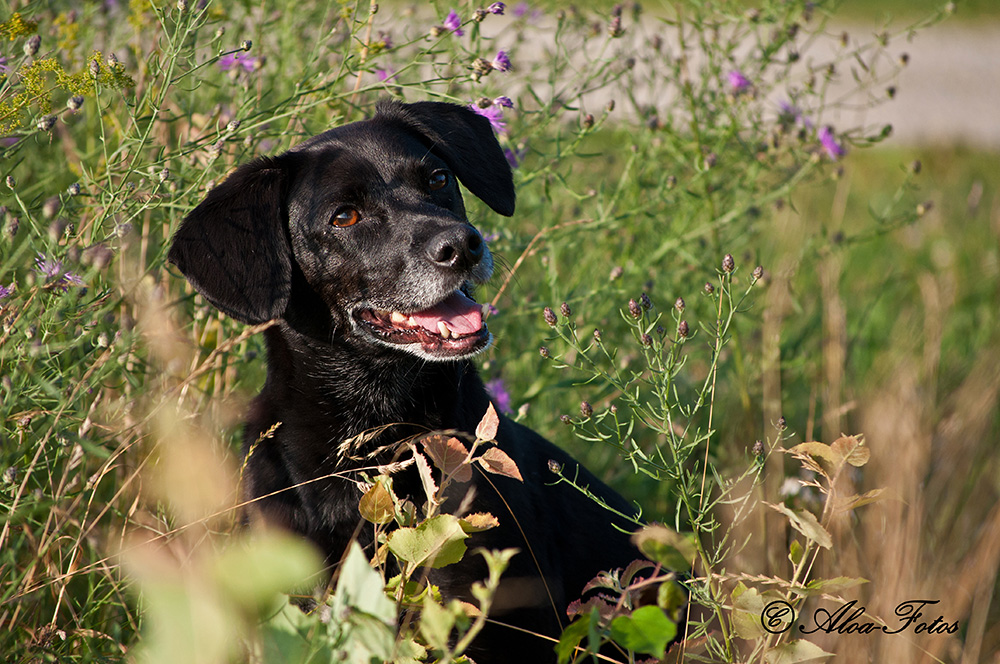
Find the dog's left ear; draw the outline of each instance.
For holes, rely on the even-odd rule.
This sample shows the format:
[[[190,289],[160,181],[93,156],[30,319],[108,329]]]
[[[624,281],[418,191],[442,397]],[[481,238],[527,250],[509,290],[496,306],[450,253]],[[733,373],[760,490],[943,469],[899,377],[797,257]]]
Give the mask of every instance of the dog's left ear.
[[[515,208],[515,193],[511,169],[487,119],[464,106],[443,102],[420,102],[405,104],[393,101],[383,101],[378,104],[375,120],[387,120],[401,123],[427,140],[432,151],[445,161],[465,187],[495,211],[505,216],[512,216]]]

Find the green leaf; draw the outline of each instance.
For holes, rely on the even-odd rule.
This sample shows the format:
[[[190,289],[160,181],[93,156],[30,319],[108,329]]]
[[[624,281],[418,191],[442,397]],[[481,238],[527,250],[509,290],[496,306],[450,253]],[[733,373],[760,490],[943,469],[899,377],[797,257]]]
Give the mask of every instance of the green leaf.
[[[612,638],[622,646],[634,652],[652,655],[660,659],[664,656],[667,644],[671,643],[677,632],[677,627],[658,606],[645,606],[636,610],[629,616],[619,616],[612,621],[610,628]]]
[[[813,643],[805,640],[797,640],[768,650],[764,655],[764,661],[768,664],[797,664],[803,662],[812,662],[821,660],[832,656],[832,653],[828,653]]]
[[[438,568],[460,561],[466,550],[464,541],[468,536],[464,531],[458,518],[448,514],[441,514],[427,520],[414,528],[400,528],[390,535],[387,543],[390,551],[400,559],[411,563]]]
[[[421,613],[419,628],[430,647],[439,650],[446,650],[451,632],[455,624],[455,617],[454,613],[441,606],[429,596],[425,596]]]
[[[740,582],[732,594],[733,602],[733,610],[731,614],[731,620],[734,630],[740,638],[753,640],[763,636],[765,632],[761,624],[761,618],[764,608],[764,599],[755,588],[747,588]]]
[[[794,565],[798,565],[802,559],[804,552],[802,545],[796,539],[791,542],[789,553],[789,559]]]
[[[555,648],[559,664],[566,664],[583,639],[587,634],[589,630],[590,614],[587,614],[570,623],[563,631]]]
[[[251,540],[244,546],[233,546],[222,552],[213,562],[213,576],[226,593],[243,606],[259,606],[274,598],[277,594],[309,585],[310,579],[319,573],[322,568],[320,556],[312,545],[300,538],[277,532],[269,532],[263,536]]]
[[[832,538],[812,513],[806,510],[793,510],[782,504],[766,503],[775,510],[787,516],[792,526],[810,540],[827,549],[832,547]]]
[[[375,617],[389,624],[394,624],[396,619],[396,606],[385,594],[383,577],[372,568],[357,542],[352,542],[341,569],[333,599],[333,615],[341,615],[346,609],[355,609]]]
[[[645,527],[633,535],[633,541],[640,550],[647,558],[660,563],[671,570],[684,571],[690,569],[697,552],[695,545],[685,536],[661,524],[645,525]]]
[[[844,576],[830,579],[815,579],[809,582],[806,586],[806,592],[801,594],[811,595],[833,593],[838,593],[844,590],[868,583],[868,579],[852,577],[842,577]]]

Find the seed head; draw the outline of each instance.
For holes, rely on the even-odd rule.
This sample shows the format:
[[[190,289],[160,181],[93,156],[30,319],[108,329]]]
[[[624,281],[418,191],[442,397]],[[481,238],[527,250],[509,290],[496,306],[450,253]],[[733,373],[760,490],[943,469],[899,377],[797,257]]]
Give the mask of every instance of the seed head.
[[[586,401],[582,401],[580,405],[581,414],[585,419],[589,419],[593,413],[593,409],[590,403]]]
[[[101,65],[97,59],[92,59],[88,65],[88,71],[92,78],[96,79],[100,76]]]
[[[689,335],[689,323],[685,320],[681,320],[678,326],[678,336],[682,339],[686,339]]]
[[[640,338],[641,343],[645,347],[650,347],[653,343],[653,338],[647,333],[643,333]]]
[[[16,187],[16,181],[14,177],[8,174],[5,179],[5,183],[8,188],[13,189]]]
[[[732,255],[727,253],[724,257],[722,263],[722,268],[724,272],[729,273],[733,272],[735,268],[735,263],[734,259]]]
[[[80,183],[72,183],[68,188],[68,193],[72,196],[76,196],[80,194],[82,190]]]
[[[16,236],[19,228],[19,217],[14,216],[10,218],[7,223],[6,230],[7,235],[11,240]]]
[[[228,122],[225,129],[229,132],[234,132],[241,126],[241,120],[235,119]]]
[[[780,431],[784,431],[787,427],[787,422],[784,416],[780,416],[776,424],[776,428]]]
[[[674,308],[681,314],[685,309],[686,303],[682,297],[678,297],[674,304]]]
[[[563,302],[560,307],[560,312],[564,317],[569,318],[572,313],[570,306],[565,302]]]
[[[55,126],[56,120],[56,115],[46,115],[41,118],[37,123],[37,128],[42,131],[49,131]]]
[[[160,183],[166,182],[170,177],[171,174],[168,168],[164,167],[158,174],[158,179]]]
[[[188,8],[188,0],[177,0],[176,6],[179,13],[183,13],[187,12]]]
[[[560,415],[560,421],[564,424],[568,425],[572,424],[572,421],[569,415]]]
[[[492,64],[488,61],[482,58],[476,58],[472,64],[472,70],[475,75],[484,76],[490,73],[493,68]],[[492,99],[490,103],[492,104]]]
[[[67,101],[67,108],[74,111],[79,110],[82,106],[85,100],[84,96],[77,96],[79,95],[70,97]]]
[[[909,62],[909,55],[906,53],[902,53],[899,58],[899,62],[901,66],[907,66]]]
[[[714,286],[710,282],[706,282],[703,288],[704,293],[707,295],[713,295],[715,290]]]
[[[584,116],[584,118],[582,122],[582,126],[586,129],[590,129],[594,126],[595,122],[595,117],[589,113]]]
[[[634,299],[630,299],[628,303],[628,307],[630,315],[634,318],[639,319],[642,314],[642,310],[640,306]]]
[[[606,104],[605,109],[607,113],[613,112],[615,108],[615,100],[613,99]]]
[[[764,446],[761,440],[757,440],[752,447],[752,451],[753,455],[758,457],[763,455],[764,451]]]
[[[243,40],[240,45],[240,47],[243,51],[247,51],[251,50],[253,43],[251,40]]]
[[[545,307],[543,310],[543,316],[546,323],[550,326],[554,327],[557,323],[557,318],[553,310],[549,307]]]
[[[474,12],[473,16],[473,20],[478,23],[483,22],[488,15],[487,10],[482,8],[477,8]]]
[[[545,346],[542,346],[539,348],[539,352],[542,358],[546,358],[546,359],[550,357],[550,353],[549,349]]]
[[[551,459],[547,461],[548,470],[554,474],[560,474],[562,471],[562,465],[554,460]]]
[[[928,200],[918,205],[916,209],[917,216],[922,217],[933,208],[933,201]]]
[[[597,343],[601,343],[602,339],[602,334],[600,330],[599,329],[595,329],[593,334],[594,338],[594,339]]]

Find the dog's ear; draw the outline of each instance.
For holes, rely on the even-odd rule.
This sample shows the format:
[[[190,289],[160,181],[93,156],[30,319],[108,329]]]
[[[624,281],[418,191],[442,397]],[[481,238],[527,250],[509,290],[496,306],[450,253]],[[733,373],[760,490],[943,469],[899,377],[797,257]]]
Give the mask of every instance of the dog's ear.
[[[262,158],[241,166],[219,185],[185,218],[173,239],[168,258],[203,296],[221,311],[243,322],[255,324],[279,317],[284,313],[290,296],[292,272],[292,256],[286,221],[285,190],[290,179],[288,158],[284,156],[276,159]]]
[[[515,207],[515,193],[511,169],[487,119],[465,107],[445,102],[420,102],[405,104],[393,101],[381,101],[377,107],[376,120],[383,119],[401,123],[425,138],[431,150],[444,160],[468,190],[482,200],[495,211],[505,216],[513,215]]]

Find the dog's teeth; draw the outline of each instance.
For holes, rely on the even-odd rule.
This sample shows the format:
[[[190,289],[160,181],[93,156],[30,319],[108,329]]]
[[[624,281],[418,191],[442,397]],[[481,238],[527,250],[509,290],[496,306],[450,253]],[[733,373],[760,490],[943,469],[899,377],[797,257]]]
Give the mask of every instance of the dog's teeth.
[[[443,338],[447,339],[451,337],[452,332],[448,326],[444,321],[438,321],[438,327],[439,333]]]
[[[391,322],[398,325],[407,322],[408,318],[407,316],[397,311],[392,311],[390,318]]]

